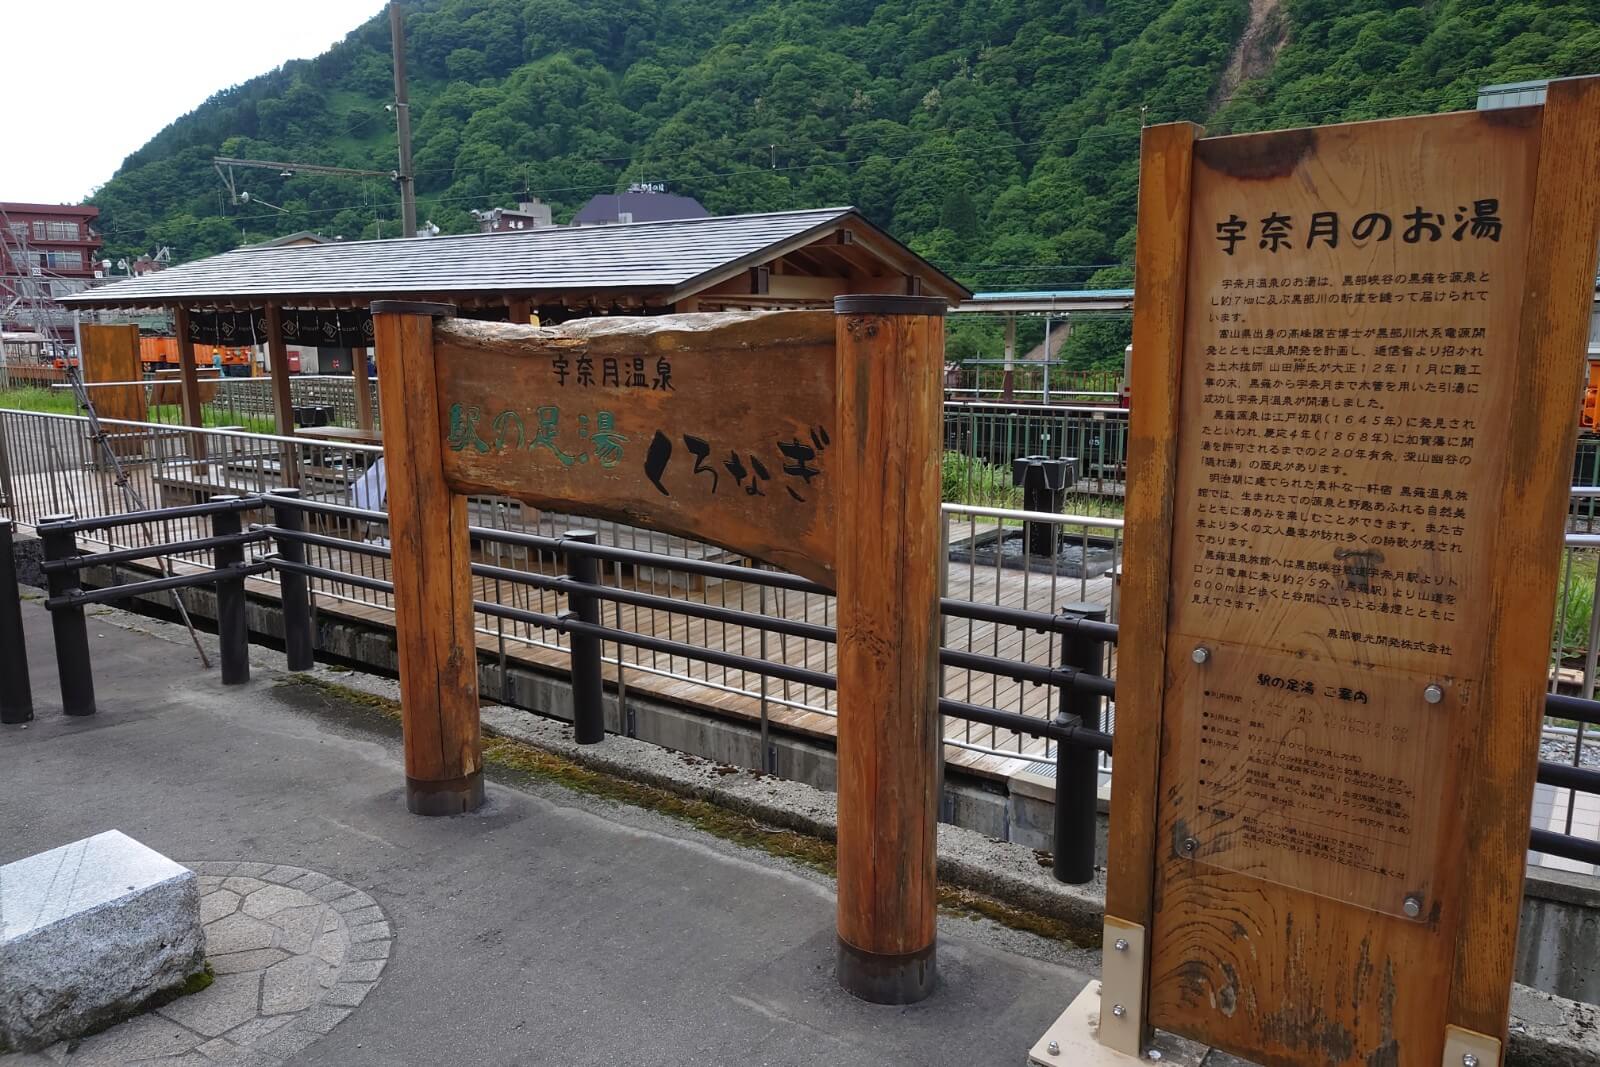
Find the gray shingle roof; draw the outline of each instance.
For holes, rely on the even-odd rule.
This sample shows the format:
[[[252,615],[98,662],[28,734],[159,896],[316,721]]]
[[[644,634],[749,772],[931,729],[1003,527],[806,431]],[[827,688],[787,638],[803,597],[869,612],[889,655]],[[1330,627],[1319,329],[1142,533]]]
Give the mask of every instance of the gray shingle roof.
[[[699,280],[747,260],[761,261],[765,251],[835,227],[847,217],[851,228],[882,234],[850,207],[582,228],[553,227],[510,232],[374,241],[342,242],[311,246],[245,248],[79,293],[62,301],[80,306],[137,305],[242,298],[534,292],[563,290],[624,291],[670,297]]]

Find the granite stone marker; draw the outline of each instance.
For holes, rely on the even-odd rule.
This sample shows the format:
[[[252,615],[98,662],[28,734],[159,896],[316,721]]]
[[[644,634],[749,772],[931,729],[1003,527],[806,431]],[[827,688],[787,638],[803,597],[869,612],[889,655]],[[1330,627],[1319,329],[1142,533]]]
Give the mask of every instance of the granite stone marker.
[[[205,965],[205,943],[200,920],[198,881],[194,873],[114,829],[0,867],[0,1049],[34,1050],[112,1022],[159,993],[181,985]]]

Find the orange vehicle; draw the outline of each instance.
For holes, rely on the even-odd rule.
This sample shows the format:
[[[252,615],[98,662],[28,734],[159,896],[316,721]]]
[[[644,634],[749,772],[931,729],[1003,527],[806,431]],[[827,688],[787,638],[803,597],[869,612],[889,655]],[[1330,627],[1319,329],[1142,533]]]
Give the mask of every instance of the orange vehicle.
[[[1580,415],[1580,431],[1590,433],[1600,433],[1600,351],[1592,347],[1588,353],[1586,384]]]
[[[140,362],[147,370],[162,367],[176,368],[179,364],[177,339],[172,337],[140,337]],[[252,357],[250,348],[207,345],[195,345],[195,358],[198,366],[252,366]]]

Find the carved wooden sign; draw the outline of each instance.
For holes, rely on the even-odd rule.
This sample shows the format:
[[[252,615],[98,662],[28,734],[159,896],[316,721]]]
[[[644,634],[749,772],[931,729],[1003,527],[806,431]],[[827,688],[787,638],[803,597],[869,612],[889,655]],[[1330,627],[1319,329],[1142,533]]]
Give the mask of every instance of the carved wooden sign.
[[[756,313],[586,320],[546,329],[462,320],[441,321],[434,335],[439,417],[447,435],[443,456],[447,481],[456,492],[508,494],[538,505],[709,540],[833,586],[835,546],[834,494],[828,471],[835,430],[835,325],[830,312],[775,315]]]
[[[1593,82],[1552,89],[1552,105],[1200,140],[1180,127],[1146,135],[1134,355],[1134,417],[1127,572],[1119,687],[1114,849],[1107,913],[1147,934],[1146,1022],[1267,1063],[1438,1064],[1449,1032],[1503,1042],[1550,625],[1597,236],[1594,196],[1573,197],[1598,141],[1571,129],[1598,120]],[[1164,284],[1148,257],[1177,257]]]
[[[936,987],[936,834],[940,741],[938,708],[939,574],[945,556],[939,525],[941,410],[945,302],[939,297],[865,295],[836,297],[833,312],[784,311],[586,320],[551,329],[453,320],[449,306],[380,300],[372,308],[380,378],[408,808],[436,816],[473,810],[484,801],[471,531],[465,495],[511,496],[545,507],[714,542],[837,588],[838,808],[837,978],[846,990],[868,1001],[901,1004],[923,999]],[[602,639],[659,648],[662,638],[614,629],[601,636],[581,617],[554,623],[598,646]]]

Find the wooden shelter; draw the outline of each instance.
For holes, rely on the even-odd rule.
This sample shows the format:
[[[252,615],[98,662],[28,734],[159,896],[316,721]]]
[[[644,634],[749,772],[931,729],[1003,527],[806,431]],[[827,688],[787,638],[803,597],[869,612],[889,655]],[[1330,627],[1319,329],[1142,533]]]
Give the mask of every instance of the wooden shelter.
[[[63,302],[78,308],[122,309],[169,308],[176,314],[185,422],[199,426],[201,401],[193,348],[199,315],[246,313],[256,342],[270,347],[276,430],[293,433],[286,349],[305,314],[320,309],[357,316],[370,339],[369,305],[377,299],[450,302],[463,317],[552,323],[599,314],[642,315],[692,311],[831,307],[832,297],[848,293],[938,296],[955,306],[973,294],[849,207],[596,227],[556,227],[498,233],[241,249],[69,296]],[[353,361],[358,397],[367,396],[364,352]]]

